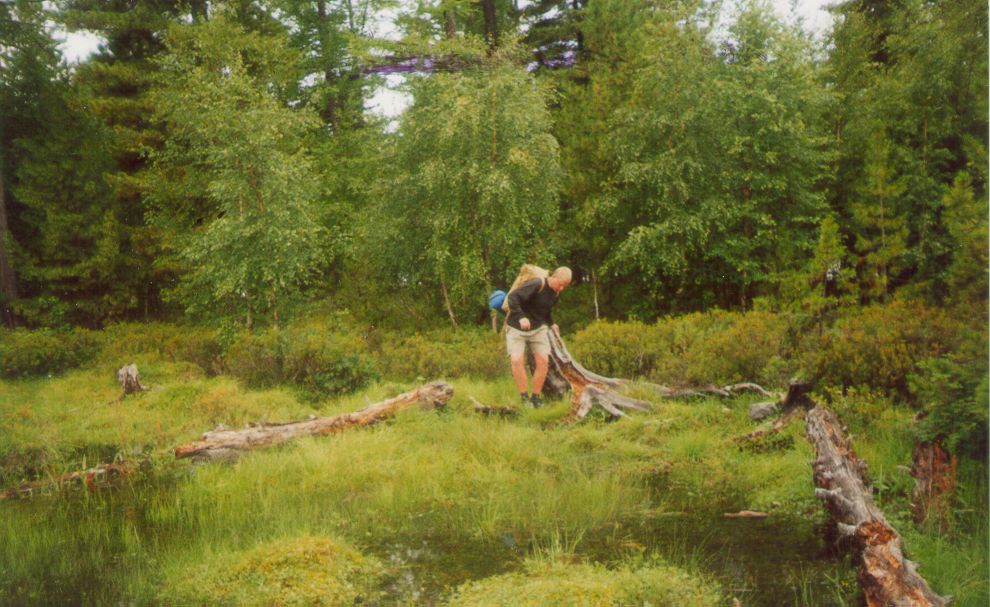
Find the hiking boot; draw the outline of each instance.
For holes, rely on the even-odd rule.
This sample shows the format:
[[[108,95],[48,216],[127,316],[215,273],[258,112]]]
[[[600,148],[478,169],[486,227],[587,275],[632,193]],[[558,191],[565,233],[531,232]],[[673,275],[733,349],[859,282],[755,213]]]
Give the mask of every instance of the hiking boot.
[[[531,404],[530,394],[526,393],[520,393],[521,404],[524,405]]]
[[[543,404],[543,402],[540,394],[535,394],[535,393],[530,396],[530,401],[534,409],[535,408],[540,408]]]

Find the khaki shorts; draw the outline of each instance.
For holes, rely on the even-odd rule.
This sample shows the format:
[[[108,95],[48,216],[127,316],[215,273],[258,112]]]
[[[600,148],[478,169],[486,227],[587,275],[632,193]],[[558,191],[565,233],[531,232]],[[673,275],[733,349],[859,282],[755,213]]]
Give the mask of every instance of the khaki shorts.
[[[549,338],[549,328],[546,324],[529,331],[523,331],[510,326],[506,326],[506,340],[507,350],[510,357],[517,354],[524,354],[526,345],[529,344],[530,350],[534,354],[541,354],[545,356],[549,356],[551,348]]]

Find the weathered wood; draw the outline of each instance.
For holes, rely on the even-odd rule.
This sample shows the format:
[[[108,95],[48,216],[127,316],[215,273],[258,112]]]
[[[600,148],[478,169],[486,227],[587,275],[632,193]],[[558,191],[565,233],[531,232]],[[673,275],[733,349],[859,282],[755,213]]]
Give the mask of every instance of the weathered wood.
[[[125,366],[118,370],[117,375],[117,380],[121,385],[125,396],[132,393],[147,390],[147,387],[141,384],[139,373],[136,365],[132,363],[129,365]]]
[[[912,494],[913,510],[915,521],[920,524],[934,522],[944,531],[948,529],[948,518],[951,495],[956,485],[956,458],[948,454],[942,447],[939,440],[930,442],[926,441],[916,443],[913,453],[911,474],[915,479],[915,487]]]
[[[619,394],[615,389],[628,382],[624,380],[602,376],[587,370],[573,359],[560,336],[555,331],[550,331],[551,355],[551,370],[553,374],[559,374],[569,385],[572,391],[572,407],[569,418],[583,419],[595,406],[601,407],[614,417],[627,417],[622,409],[632,409],[646,411],[653,409],[651,403]]]
[[[221,429],[204,433],[200,440],[177,446],[174,451],[177,458],[193,457],[225,458],[236,452],[275,445],[301,436],[334,434],[355,427],[368,426],[393,416],[400,411],[417,404],[431,408],[443,407],[453,395],[453,388],[445,382],[432,382],[395,397],[350,413],[278,424],[266,424],[238,430]]]
[[[766,518],[770,515],[765,512],[745,510],[733,513],[724,513],[722,518],[741,519],[761,519]]]
[[[95,466],[85,470],[67,473],[54,477],[25,482],[0,493],[0,500],[31,497],[39,493],[69,485],[81,485],[91,490],[112,485],[116,481],[128,476],[142,465],[141,463],[123,461]]]
[[[917,571],[917,565],[903,557],[901,537],[887,522],[872,498],[872,489],[866,475],[866,464],[856,456],[849,441],[835,416],[819,406],[814,406],[806,415],[807,435],[815,447],[817,455],[814,465],[814,481],[817,487],[816,491],[837,524],[840,535],[851,540],[857,552],[860,568],[857,578],[863,591],[868,607],[905,606],[945,606],[952,598],[936,595]]]

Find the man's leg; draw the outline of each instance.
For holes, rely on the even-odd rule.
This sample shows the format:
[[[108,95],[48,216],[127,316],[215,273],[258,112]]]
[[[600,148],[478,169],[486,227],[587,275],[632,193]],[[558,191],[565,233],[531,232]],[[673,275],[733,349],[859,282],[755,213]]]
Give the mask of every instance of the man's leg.
[[[549,358],[547,354],[537,353],[533,352],[535,367],[532,380],[533,386],[533,392],[534,396],[538,396],[542,394],[542,389],[548,372],[549,364]]]
[[[510,357],[512,375],[520,394],[528,394],[526,370],[525,365],[525,353],[512,353]],[[535,374],[534,377],[534,390],[536,390],[535,383]]]

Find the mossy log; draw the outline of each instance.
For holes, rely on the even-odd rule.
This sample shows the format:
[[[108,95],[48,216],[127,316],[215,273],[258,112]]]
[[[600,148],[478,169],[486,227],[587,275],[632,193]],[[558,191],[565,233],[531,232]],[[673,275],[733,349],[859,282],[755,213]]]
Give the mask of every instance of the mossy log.
[[[266,424],[238,430],[219,429],[204,433],[199,440],[176,447],[174,451],[177,458],[200,457],[211,459],[223,459],[242,451],[276,445],[301,436],[334,434],[352,428],[369,426],[393,416],[400,411],[418,404],[427,408],[438,408],[444,406],[453,395],[453,388],[445,382],[432,382],[410,391],[351,413],[276,424]]]
[[[837,418],[830,412],[816,405],[806,414],[807,434],[817,452],[813,474],[817,495],[822,499],[836,523],[840,538],[850,540],[856,551],[860,567],[857,578],[869,607],[904,606],[945,606],[952,598],[936,595],[917,571],[917,564],[904,558],[901,538],[887,522],[872,498],[872,489],[866,475],[866,464],[856,456]]]
[[[562,378],[572,389],[572,408],[569,418],[583,419],[595,406],[601,407],[614,417],[627,417],[622,409],[632,409],[646,411],[652,410],[652,404],[646,401],[632,398],[618,393],[616,389],[626,383],[626,380],[602,376],[587,370],[573,359],[560,336],[550,330],[551,362],[548,375],[549,383],[559,383]]]

